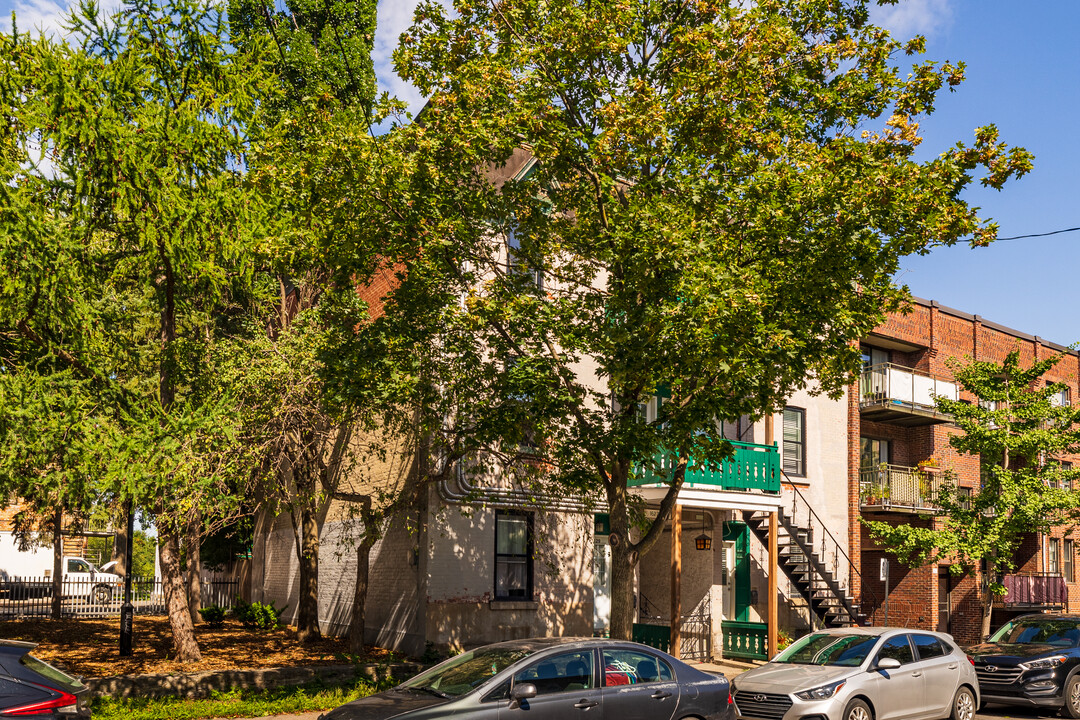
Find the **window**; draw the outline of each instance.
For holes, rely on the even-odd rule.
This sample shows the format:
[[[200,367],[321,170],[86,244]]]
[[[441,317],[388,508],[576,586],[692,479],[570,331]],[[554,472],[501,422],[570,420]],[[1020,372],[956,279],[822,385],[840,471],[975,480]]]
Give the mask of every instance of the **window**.
[[[1054,574],[1060,573],[1060,541],[1055,538],[1048,538],[1047,543],[1047,572]]]
[[[805,440],[805,409],[789,407],[783,410],[783,424],[782,453],[783,469],[786,474],[802,477],[806,477]]]
[[[593,670],[593,654],[591,650],[580,650],[546,657],[527,667],[514,676],[514,683],[530,683],[536,686],[538,695],[577,691],[592,689],[596,687]]]
[[[887,350],[866,345],[862,345],[861,350],[862,367],[864,371],[874,366],[885,364],[890,362],[890,352]]]
[[[911,637],[917,651],[919,660],[925,660],[946,655],[950,652],[937,637],[919,634],[913,634]]]
[[[877,658],[878,662],[885,658],[893,658],[904,664],[913,662],[913,654],[908,639],[908,635],[900,635],[888,639],[883,644],[878,654]]]
[[[532,599],[533,568],[532,563],[532,514],[513,511],[496,511],[496,537],[495,600],[527,601]]]
[[[67,563],[67,573],[90,573],[91,569],[89,565],[86,561],[79,559],[69,559]]]
[[[655,656],[644,652],[629,650],[605,650],[603,655],[604,675],[604,686],[629,685],[663,681],[672,681],[674,676],[670,667],[667,663]]]
[[[1064,386],[1059,390],[1052,392],[1049,398],[1051,405],[1055,407],[1066,407],[1070,405],[1070,394],[1068,386]]]
[[[506,235],[507,245],[507,271],[512,276],[526,276],[542,293],[544,286],[543,271],[529,266],[521,251],[521,242],[515,231],[511,231]]]
[[[957,487],[958,497],[958,501],[961,508],[965,510],[970,510],[973,494],[973,489],[969,487]]]
[[[876,469],[882,464],[888,464],[890,457],[890,440],[884,440],[860,437],[860,468],[864,470],[872,469]]]
[[[1070,583],[1075,582],[1074,563],[1074,541],[1071,539],[1064,539],[1063,567],[1065,580]]]

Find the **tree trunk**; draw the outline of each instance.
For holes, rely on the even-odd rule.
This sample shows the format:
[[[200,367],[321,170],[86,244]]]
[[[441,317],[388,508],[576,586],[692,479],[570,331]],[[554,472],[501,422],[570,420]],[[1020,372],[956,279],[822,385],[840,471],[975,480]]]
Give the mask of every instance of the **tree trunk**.
[[[187,595],[182,571],[180,565],[180,540],[178,532],[162,528],[160,558],[162,574],[162,581],[177,659],[184,663],[201,661],[201,654],[195,636],[187,601]]]
[[[53,620],[60,620],[62,615],[63,585],[63,540],[62,535],[63,511],[59,509],[55,512],[53,524],[53,572],[51,592],[51,616]]]
[[[989,585],[989,578],[987,578],[987,586],[984,591],[980,636],[978,641],[982,643],[984,639],[990,635],[991,629],[991,619],[994,595]]]
[[[365,526],[365,533],[357,549],[357,562],[356,577],[349,635],[350,651],[353,655],[361,656],[365,653],[364,641],[364,635],[366,624],[366,600],[368,591],[370,562],[370,552],[374,544],[374,534]]]
[[[129,525],[128,516],[134,511],[129,500],[124,506],[125,510],[122,524],[115,530],[113,548],[110,560],[116,562],[111,571],[121,577],[126,577],[128,564],[127,557],[127,529]]]
[[[637,556],[633,549],[629,536],[629,520],[626,502],[625,487],[621,493],[616,487],[609,495],[610,528],[609,535],[609,542],[611,546],[611,612],[609,633],[612,639],[631,640],[635,610],[633,583]]]
[[[201,573],[201,522],[197,519],[190,521],[187,530],[187,600],[192,624],[197,624],[202,622],[200,610],[203,604],[202,600]]]
[[[303,643],[321,638],[318,611],[319,534],[316,505],[317,501],[314,478],[310,466],[294,468],[294,479],[297,484],[297,493],[301,506],[300,516],[299,581],[299,589],[297,623],[297,637]]]

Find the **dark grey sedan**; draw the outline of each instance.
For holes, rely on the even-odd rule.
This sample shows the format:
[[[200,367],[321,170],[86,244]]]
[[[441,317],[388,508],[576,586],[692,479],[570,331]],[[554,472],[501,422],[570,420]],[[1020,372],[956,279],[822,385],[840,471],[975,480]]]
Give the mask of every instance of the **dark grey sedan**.
[[[424,720],[453,717],[462,720],[640,720],[732,720],[734,713],[726,677],[701,672],[658,650],[631,642],[585,638],[546,638],[506,642],[485,646],[456,656],[387,691],[343,705],[322,716],[319,720]]]

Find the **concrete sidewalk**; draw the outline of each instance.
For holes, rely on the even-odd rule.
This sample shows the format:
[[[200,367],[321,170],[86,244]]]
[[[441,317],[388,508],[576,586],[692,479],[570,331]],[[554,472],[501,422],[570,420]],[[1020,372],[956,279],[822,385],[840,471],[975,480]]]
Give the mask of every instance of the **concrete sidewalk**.
[[[705,662],[694,660],[682,660],[687,664],[700,670],[711,673],[722,673],[729,681],[745,671],[757,667],[764,663],[749,662],[734,660],[723,659],[709,662]]]

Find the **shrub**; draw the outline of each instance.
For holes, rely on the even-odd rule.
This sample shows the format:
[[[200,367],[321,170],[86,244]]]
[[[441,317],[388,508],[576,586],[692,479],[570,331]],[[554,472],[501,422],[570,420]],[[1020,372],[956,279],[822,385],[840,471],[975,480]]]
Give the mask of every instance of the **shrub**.
[[[200,613],[205,623],[211,627],[218,628],[223,627],[227,610],[217,605],[213,605],[200,609]]]
[[[248,603],[238,597],[232,613],[246,627],[264,630],[273,630],[280,626],[279,619],[281,614],[287,606],[278,609],[271,603],[264,603],[260,602]]]

